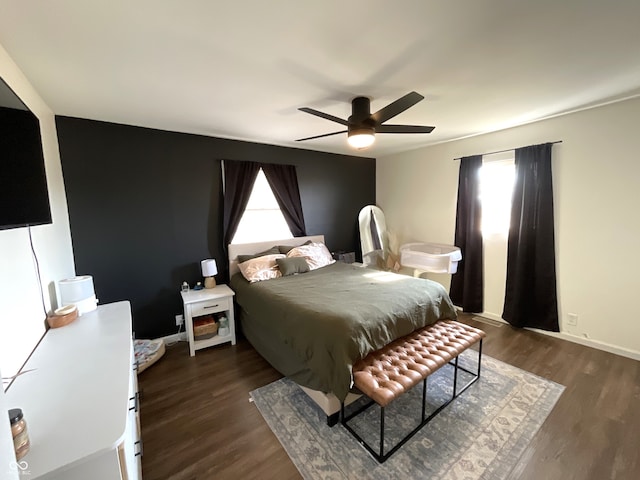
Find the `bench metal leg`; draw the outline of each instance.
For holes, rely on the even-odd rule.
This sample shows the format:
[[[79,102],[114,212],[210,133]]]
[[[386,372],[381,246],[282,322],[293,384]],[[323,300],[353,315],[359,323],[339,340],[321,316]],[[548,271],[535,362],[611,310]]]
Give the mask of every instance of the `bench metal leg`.
[[[454,360],[454,372],[453,389],[453,393],[452,398],[456,398],[457,381],[458,365],[458,361],[459,357],[457,355]]]
[[[341,403],[340,417],[342,424],[358,441],[379,463],[383,463],[394,453],[409,440],[423,427],[446,407],[456,398],[477,381],[480,376],[481,371],[482,339],[479,340],[478,363],[477,372],[473,372],[459,365],[457,356],[451,364],[454,366],[454,376],[453,393],[452,397],[439,407],[425,419],[427,384],[428,377],[424,378],[423,385],[421,423],[415,428],[396,445],[386,453],[384,453],[385,408],[380,406],[380,441],[377,453],[347,422],[372,406],[375,402],[371,401],[364,405],[348,416],[345,416],[345,409],[344,402]],[[463,387],[459,391],[457,388],[458,369],[463,371],[472,375],[472,379]]]
[[[384,426],[385,412],[385,408],[381,406],[380,421],[380,437],[379,454],[379,458],[384,458]]]
[[[423,381],[423,385],[422,404],[422,412],[421,419],[424,423],[425,418],[426,406],[426,398],[427,380],[427,376]]]
[[[452,399],[456,398],[480,378],[481,370],[482,346],[482,339],[479,340],[478,357],[478,362],[477,371],[473,372],[465,368],[458,365],[458,357],[455,358],[454,367],[454,382],[453,395]],[[461,389],[457,392],[457,373],[458,369],[463,371],[472,375],[472,379]]]

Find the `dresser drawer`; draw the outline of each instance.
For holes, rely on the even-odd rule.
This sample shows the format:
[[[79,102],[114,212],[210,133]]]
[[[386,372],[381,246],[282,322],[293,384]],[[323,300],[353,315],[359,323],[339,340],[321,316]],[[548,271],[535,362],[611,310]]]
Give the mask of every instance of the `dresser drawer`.
[[[193,304],[192,303],[191,310],[191,316],[195,317],[225,311],[230,309],[230,298],[219,298],[221,299],[209,300]]]

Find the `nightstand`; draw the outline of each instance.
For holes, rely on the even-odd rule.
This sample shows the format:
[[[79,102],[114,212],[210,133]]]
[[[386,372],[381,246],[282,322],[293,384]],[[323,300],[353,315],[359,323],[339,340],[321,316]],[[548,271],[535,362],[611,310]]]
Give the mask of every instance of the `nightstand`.
[[[346,263],[354,263],[355,261],[355,252],[336,251],[332,253],[333,258],[337,261],[340,261]]]
[[[234,317],[233,300],[234,292],[226,285],[218,285],[212,289],[192,290],[181,292],[184,308],[184,313],[186,329],[189,345],[190,355],[194,356],[196,350],[228,342],[235,346],[236,342],[235,323]],[[227,318],[229,322],[229,334],[224,336],[214,335],[213,337],[197,341],[194,337],[193,322],[200,317],[216,314],[224,314]]]

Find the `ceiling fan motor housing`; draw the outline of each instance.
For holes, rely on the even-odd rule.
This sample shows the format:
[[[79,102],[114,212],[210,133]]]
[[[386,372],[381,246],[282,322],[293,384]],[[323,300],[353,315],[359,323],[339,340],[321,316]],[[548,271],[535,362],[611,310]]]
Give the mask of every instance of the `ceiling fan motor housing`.
[[[375,134],[376,121],[371,117],[370,108],[370,98],[361,96],[359,97],[355,97],[352,101],[352,114],[348,119],[348,136],[359,134]]]

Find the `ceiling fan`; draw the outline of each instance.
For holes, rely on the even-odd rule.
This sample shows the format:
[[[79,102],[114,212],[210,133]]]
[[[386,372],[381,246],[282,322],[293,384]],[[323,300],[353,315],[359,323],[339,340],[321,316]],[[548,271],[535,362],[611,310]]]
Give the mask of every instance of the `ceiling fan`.
[[[431,126],[403,125],[392,125],[383,123],[403,112],[425,98],[416,92],[411,92],[374,113],[370,113],[370,98],[361,96],[352,99],[352,114],[347,120],[307,107],[298,108],[299,110],[340,124],[346,126],[346,130],[299,139],[295,141],[305,141],[344,133],[348,133],[348,141],[350,145],[358,149],[368,148],[375,141],[375,133],[431,133],[435,127]]]

